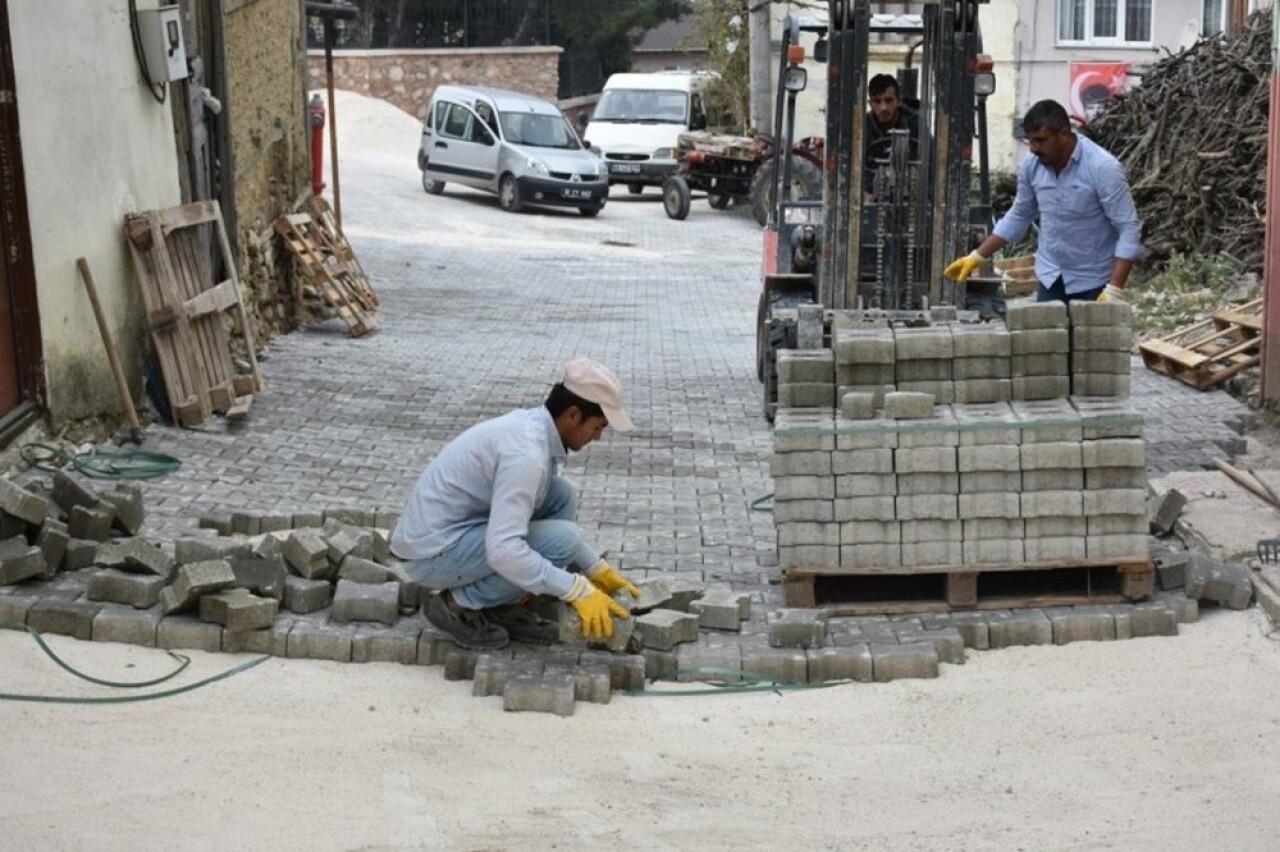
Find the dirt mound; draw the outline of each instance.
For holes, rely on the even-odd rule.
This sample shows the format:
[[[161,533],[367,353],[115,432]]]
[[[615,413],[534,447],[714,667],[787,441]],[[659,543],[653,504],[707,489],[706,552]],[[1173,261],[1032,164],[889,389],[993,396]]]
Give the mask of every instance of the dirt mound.
[[[339,150],[406,158],[406,162],[414,162],[422,129],[422,122],[388,102],[350,91],[335,90]],[[328,116],[332,119],[333,111],[328,109],[326,94],[322,89],[307,95],[318,94],[325,103]],[[326,126],[326,148],[329,132]]]

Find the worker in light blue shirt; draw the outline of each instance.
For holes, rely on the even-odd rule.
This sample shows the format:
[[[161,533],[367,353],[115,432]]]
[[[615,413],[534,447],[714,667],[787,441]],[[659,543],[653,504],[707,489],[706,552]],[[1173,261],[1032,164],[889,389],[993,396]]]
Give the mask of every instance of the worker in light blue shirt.
[[[585,542],[576,521],[576,500],[571,484],[559,474],[568,452],[583,449],[610,426],[623,433],[633,426],[622,405],[621,383],[611,371],[588,358],[571,360],[541,407],[516,410],[471,427],[445,446],[418,478],[391,538],[391,551],[405,562],[405,570],[422,586],[435,592],[423,607],[426,620],[472,651],[502,648],[512,639],[547,644],[558,639],[557,624],[534,614],[525,604],[532,595],[552,595],[570,604],[581,616],[583,635],[592,640],[612,635],[613,618],[627,618],[627,611],[610,597],[621,589],[637,597],[640,592]]]
[[[1038,215],[1040,222],[1035,271],[1040,283],[1038,301],[1104,301],[1120,299],[1132,266],[1145,255],[1141,242],[1141,226],[1123,168],[1115,157],[1090,140],[1073,132],[1066,110],[1054,100],[1044,100],[1034,104],[1023,119],[1023,128],[1031,151],[1019,168],[1016,196],[1012,206],[988,237],[972,253],[951,263],[943,274],[962,282],[1001,248],[1022,238]]]

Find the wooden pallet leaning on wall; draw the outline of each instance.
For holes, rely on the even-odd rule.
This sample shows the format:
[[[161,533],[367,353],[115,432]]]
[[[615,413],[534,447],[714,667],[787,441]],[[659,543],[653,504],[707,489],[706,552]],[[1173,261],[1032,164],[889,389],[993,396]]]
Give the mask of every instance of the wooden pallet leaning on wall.
[[[1154,568],[1149,555],[1119,559],[1113,558],[912,568],[866,569],[792,567],[783,572],[784,598],[787,607],[821,608],[834,615],[896,614],[918,612],[941,612],[1124,602],[1146,598],[1154,591]]]
[[[217,411],[234,420],[247,415],[253,394],[261,391],[263,386],[256,358],[252,327],[242,301],[239,283],[218,202],[205,201],[125,216],[125,229],[132,260],[142,291],[149,329],[175,423],[181,426],[199,425]],[[250,373],[238,374],[232,355],[226,314],[244,336]],[[215,245],[228,278],[215,282],[211,254]]]
[[[323,199],[317,199],[317,216],[304,213],[283,215],[276,220],[274,228],[296,261],[295,278],[295,300],[299,324],[306,324],[336,316],[342,319],[352,337],[358,337],[377,327],[379,301],[353,251],[342,233]]]
[[[1263,333],[1263,299],[1258,299],[1236,307],[1216,312],[1210,318],[1160,338],[1140,343],[1139,350],[1148,369],[1168,375],[1201,390],[1206,389],[1260,362]]]

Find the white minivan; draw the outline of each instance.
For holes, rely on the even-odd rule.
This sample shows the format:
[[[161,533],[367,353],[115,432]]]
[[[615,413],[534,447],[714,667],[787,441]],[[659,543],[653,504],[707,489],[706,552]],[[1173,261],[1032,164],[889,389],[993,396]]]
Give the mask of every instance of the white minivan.
[[[708,128],[708,109],[706,90],[717,77],[714,72],[664,71],[651,73],[617,73],[609,77],[584,133],[584,140],[602,155],[608,168],[609,184],[626,184],[632,193],[640,193],[646,185],[660,185],[677,167],[675,151],[680,133]]]
[[[492,88],[444,85],[434,90],[424,122],[418,158],[424,191],[439,196],[449,181],[497,193],[502,209],[516,213],[526,204],[576,207],[583,216],[596,216],[607,201],[608,183],[602,160],[583,143],[557,106],[536,96]]]

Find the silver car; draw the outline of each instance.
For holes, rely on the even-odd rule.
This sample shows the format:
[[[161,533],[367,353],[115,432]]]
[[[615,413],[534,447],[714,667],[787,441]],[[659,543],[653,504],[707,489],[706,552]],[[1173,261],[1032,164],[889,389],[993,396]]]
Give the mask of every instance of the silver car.
[[[584,145],[556,105],[535,96],[497,89],[465,86],[440,86],[435,90],[424,122],[418,160],[425,192],[439,195],[450,181],[496,193],[504,210],[516,212],[528,204],[576,207],[583,216],[596,216],[607,202],[608,180],[603,161]]]

